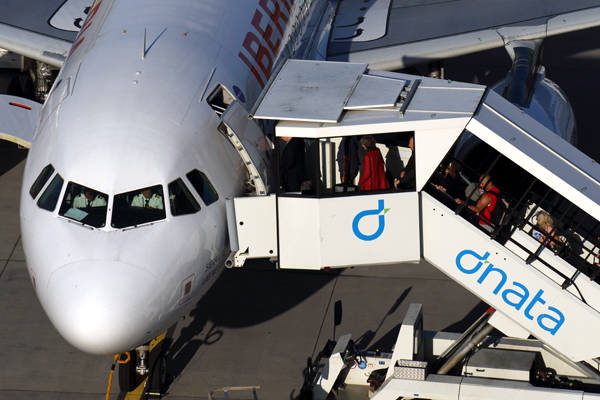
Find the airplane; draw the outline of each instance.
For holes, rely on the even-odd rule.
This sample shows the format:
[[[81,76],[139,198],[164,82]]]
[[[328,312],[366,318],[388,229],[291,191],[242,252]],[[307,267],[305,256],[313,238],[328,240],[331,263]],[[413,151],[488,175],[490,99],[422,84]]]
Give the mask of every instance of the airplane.
[[[38,74],[43,104],[13,96],[1,96],[0,137],[30,148],[23,178],[21,198],[21,228],[29,275],[38,299],[55,328],[73,346],[85,352],[110,355],[131,352],[131,362],[120,365],[121,390],[132,390],[137,375],[148,375],[148,343],[187,314],[218,279],[230,254],[225,199],[249,194],[265,195],[278,189],[278,177],[274,168],[272,124],[247,118],[285,58],[341,62],[367,62],[371,68],[398,70],[504,45],[514,54],[515,65],[499,90],[571,143],[575,143],[576,130],[571,108],[563,92],[545,79],[541,62],[541,40],[548,36],[600,25],[600,1],[531,1],[524,4],[499,0],[488,6],[467,0],[429,4],[415,4],[389,0],[208,0],[201,2],[178,0],[167,3],[113,0],[30,0],[25,8],[1,1],[0,47],[37,61],[38,71],[60,68],[49,92],[44,90],[47,75]],[[559,107],[547,108],[548,99],[560,103]]]

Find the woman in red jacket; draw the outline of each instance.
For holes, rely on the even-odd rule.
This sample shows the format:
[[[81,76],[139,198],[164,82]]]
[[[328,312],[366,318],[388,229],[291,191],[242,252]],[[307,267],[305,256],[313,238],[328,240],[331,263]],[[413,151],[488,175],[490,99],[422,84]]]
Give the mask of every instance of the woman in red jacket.
[[[361,144],[367,151],[363,160],[362,165],[363,171],[359,183],[361,191],[372,190],[388,189],[389,185],[385,175],[384,161],[380,151],[376,146],[376,141],[372,136],[368,135],[360,139]]]

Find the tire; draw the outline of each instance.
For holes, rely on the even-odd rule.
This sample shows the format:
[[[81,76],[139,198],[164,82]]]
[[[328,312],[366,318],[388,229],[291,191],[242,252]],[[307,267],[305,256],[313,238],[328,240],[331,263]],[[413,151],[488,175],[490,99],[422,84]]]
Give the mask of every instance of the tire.
[[[149,394],[160,398],[165,391],[167,384],[167,369],[166,360],[162,351],[158,356],[152,367],[150,374],[149,390]]]
[[[127,393],[133,391],[137,386],[137,375],[136,371],[137,361],[137,354],[135,350],[131,350],[130,353],[130,360],[125,364],[119,364],[119,387],[121,391]],[[120,355],[120,359],[126,359],[124,354]]]

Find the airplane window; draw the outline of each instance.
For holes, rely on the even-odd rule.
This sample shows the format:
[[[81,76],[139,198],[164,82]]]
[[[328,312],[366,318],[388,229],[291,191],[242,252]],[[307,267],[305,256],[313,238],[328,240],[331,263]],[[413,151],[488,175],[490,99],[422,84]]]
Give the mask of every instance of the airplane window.
[[[170,199],[172,215],[176,216],[180,215],[193,214],[200,210],[200,206],[185,184],[182,179],[178,179],[168,185],[169,192],[169,199]]]
[[[43,169],[31,187],[29,192],[33,199],[35,199],[39,193],[50,177],[51,177],[55,170],[53,166],[50,164]]]
[[[104,227],[106,223],[107,205],[110,196],[105,194],[73,182],[69,182],[59,211],[59,215],[97,228]]]
[[[163,189],[161,185],[148,187],[125,193],[115,195],[114,200],[111,226],[118,229],[137,226],[166,218],[164,207]]]
[[[58,174],[57,174],[48,186],[42,195],[39,199],[37,203],[38,206],[49,211],[54,211],[64,182],[63,178]]]
[[[206,205],[209,205],[218,200],[218,194],[214,188],[205,174],[195,169],[186,174],[187,177],[190,181],[196,190],[200,195]]]

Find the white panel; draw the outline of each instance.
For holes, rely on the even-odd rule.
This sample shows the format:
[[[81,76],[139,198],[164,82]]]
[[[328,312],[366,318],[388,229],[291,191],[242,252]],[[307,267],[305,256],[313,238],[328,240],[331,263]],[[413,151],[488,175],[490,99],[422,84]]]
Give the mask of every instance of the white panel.
[[[425,184],[442,161],[444,157],[448,152],[462,131],[462,129],[447,129],[420,131],[415,131],[415,153],[416,183],[417,191],[422,190]]]
[[[547,388],[535,387],[528,383],[523,382],[494,379],[474,378],[464,378],[460,386],[460,400],[504,400],[508,399],[515,400],[581,400],[584,392],[575,390],[564,390],[553,388]]]
[[[328,198],[320,199],[320,238],[322,266],[336,267],[361,265],[395,263],[405,261],[415,261],[420,259],[419,214],[418,194],[414,192],[400,193],[390,192],[385,194]]]
[[[407,82],[403,80],[384,78],[368,75],[362,75],[359,82],[344,109],[363,109],[381,107],[391,107],[395,105],[398,98],[406,83]]]
[[[299,197],[278,197],[278,220],[280,253],[279,260],[279,267],[289,269],[321,269],[321,259],[319,249],[321,245],[319,238],[319,199],[303,198]]]
[[[498,330],[510,337],[526,339],[530,336],[530,332],[520,326],[511,319],[507,317],[500,311],[496,310],[491,317],[488,322]]]
[[[248,250],[248,258],[272,257],[277,256],[277,235],[275,211],[276,210],[275,195],[269,196],[251,196],[238,198],[234,198],[234,202],[239,248],[242,252]]]
[[[417,332],[422,338],[423,320],[423,304],[412,303],[414,304],[411,304],[401,325],[393,351],[390,365],[395,366],[398,360],[417,360],[422,361],[424,343],[415,343],[415,331],[421,328],[421,332]],[[386,375],[386,380],[395,375],[394,374],[394,368],[389,368]],[[418,349],[414,349],[417,344],[422,346]],[[421,357],[415,357],[416,354]]]
[[[429,375],[425,381],[413,381],[409,380],[393,379],[379,392],[375,396],[370,399],[375,400],[396,400],[403,397],[409,398],[418,398],[442,400],[455,400],[459,399],[460,382],[464,379],[460,376],[438,375]]]
[[[0,139],[7,140],[28,148],[33,140],[34,132],[39,121],[42,105],[27,99],[19,97],[4,95],[0,95],[0,128]],[[28,109],[12,105],[9,103],[15,103],[23,105],[31,109]]]
[[[288,60],[271,85],[260,105],[254,114],[254,118],[267,119],[285,119],[298,121],[337,122],[342,112],[348,98],[362,73],[366,70],[367,64],[344,63],[338,62],[319,62],[303,60]]]
[[[495,241],[490,240],[488,236],[425,193],[421,192],[423,252],[424,258],[483,300],[513,320],[549,346],[575,361],[591,358],[600,355],[600,342],[576,340],[574,338],[593,337],[600,328],[600,314],[582,302],[567,291],[562,290],[560,286]],[[520,307],[510,305],[505,299],[518,303],[518,296],[508,290],[525,293],[525,288],[528,293],[520,296],[525,299]],[[559,313],[564,316],[563,324],[551,322],[545,315],[549,315],[559,320]],[[503,283],[503,273],[506,278]]]
[[[507,349],[487,348],[480,348],[469,358],[463,366],[463,375],[475,377],[515,380],[529,382],[531,370],[535,360],[536,352]]]
[[[276,127],[276,136],[281,137],[323,138],[385,133],[456,128],[462,130],[471,119],[471,115],[455,114],[437,114],[432,118],[430,114],[414,112],[407,112],[404,117],[400,118],[397,110],[346,111],[343,120],[336,124],[325,124],[291,121],[280,121]]]
[[[472,114],[476,108],[485,90],[484,88],[468,89],[455,89],[451,87],[449,81],[442,81],[447,83],[448,87],[418,87],[413,98],[409,104],[407,111],[415,112],[440,113],[444,112],[449,113],[457,113]]]

